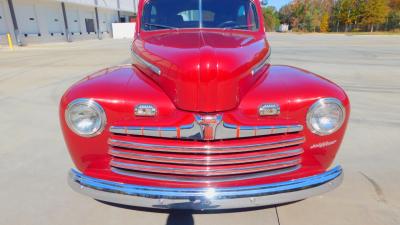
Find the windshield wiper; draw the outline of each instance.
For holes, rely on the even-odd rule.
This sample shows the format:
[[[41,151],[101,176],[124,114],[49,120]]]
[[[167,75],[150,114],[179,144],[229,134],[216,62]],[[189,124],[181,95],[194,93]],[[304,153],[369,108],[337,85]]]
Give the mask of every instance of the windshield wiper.
[[[250,28],[255,27],[255,25],[253,24],[251,25],[239,25],[228,27],[223,28],[227,30],[228,29],[235,29]]]
[[[145,26],[149,26],[161,28],[172,29],[177,29],[179,28],[165,25],[159,24],[145,23]]]

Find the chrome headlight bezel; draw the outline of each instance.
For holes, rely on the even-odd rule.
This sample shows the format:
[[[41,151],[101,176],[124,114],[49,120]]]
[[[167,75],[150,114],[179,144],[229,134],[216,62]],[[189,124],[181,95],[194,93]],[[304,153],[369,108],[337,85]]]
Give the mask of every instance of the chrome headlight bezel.
[[[308,128],[311,132],[320,136],[325,136],[330,135],[336,132],[342,127],[346,117],[346,110],[341,101],[335,98],[322,98],[317,101],[310,107],[308,111],[306,121],[307,119],[307,126]],[[312,121],[315,111],[320,108],[325,106],[328,105],[336,105],[339,113],[341,114],[340,116],[340,120],[339,120],[334,128],[326,131],[322,131],[313,126]]]
[[[88,137],[86,138],[97,136],[101,134],[104,130],[107,122],[105,110],[101,107],[102,106],[92,99],[91,99],[81,98],[75,100],[68,104],[68,105],[65,111],[65,120],[70,130],[71,130],[76,134],[82,137]],[[100,125],[90,132],[83,132],[76,127],[71,118],[71,113],[70,115],[71,110],[78,106],[82,106],[86,107],[94,112],[98,115],[98,120],[100,120]]]

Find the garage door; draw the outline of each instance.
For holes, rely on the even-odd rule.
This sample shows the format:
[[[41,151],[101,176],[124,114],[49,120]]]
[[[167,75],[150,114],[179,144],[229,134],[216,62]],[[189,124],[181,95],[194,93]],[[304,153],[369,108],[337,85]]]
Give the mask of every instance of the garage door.
[[[24,2],[22,3],[15,4],[15,11],[17,19],[17,20],[21,33],[25,35],[28,34],[39,34],[39,28],[36,13],[36,11],[33,3]]]
[[[62,13],[61,4],[57,4],[53,3],[55,4],[49,4],[44,6],[47,12],[47,16],[46,21],[47,19],[48,30],[50,34],[56,34],[63,33],[63,22]]]
[[[94,33],[96,31],[95,24],[96,23],[94,9],[93,11],[86,9],[84,9],[80,11],[81,16],[85,19],[86,28],[86,32],[89,33]]]
[[[99,22],[100,32],[106,32],[108,31],[107,27],[108,21],[108,14],[105,12],[99,12]]]
[[[68,23],[69,28],[70,32],[75,33],[80,33],[81,31],[81,27],[79,17],[79,13],[78,8],[72,7],[73,6],[68,6],[66,10]]]
[[[0,1],[0,35],[3,35],[9,32],[8,29],[6,20],[5,15],[5,8],[3,4],[4,3]]]
[[[118,22],[119,21],[118,16],[118,14],[116,12],[112,12],[108,14],[107,19],[108,20],[107,23],[107,31],[110,33],[112,33],[112,23]]]

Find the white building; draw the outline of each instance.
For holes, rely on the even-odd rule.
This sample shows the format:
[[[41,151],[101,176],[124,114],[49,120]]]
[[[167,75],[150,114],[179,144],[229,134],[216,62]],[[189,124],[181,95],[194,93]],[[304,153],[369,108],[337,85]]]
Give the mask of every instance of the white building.
[[[0,0],[0,45],[4,45],[7,41],[6,34],[10,33],[15,43],[24,44],[38,42],[63,41],[71,41],[85,39],[109,37],[112,33],[112,23],[119,22],[129,22],[136,13],[138,0]]]
[[[287,24],[281,24],[278,29],[278,32],[289,32],[289,25]]]

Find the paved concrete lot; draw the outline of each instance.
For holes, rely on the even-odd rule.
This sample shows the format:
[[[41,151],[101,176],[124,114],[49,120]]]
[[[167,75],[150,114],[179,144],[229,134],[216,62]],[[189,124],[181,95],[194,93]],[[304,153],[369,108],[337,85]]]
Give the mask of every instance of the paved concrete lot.
[[[103,204],[75,193],[66,184],[67,169],[73,166],[63,141],[58,122],[58,102],[62,94],[71,84],[92,72],[108,66],[129,63],[130,59],[127,40],[110,40],[52,44],[27,47],[11,52],[0,48],[0,224],[15,225],[40,224],[82,224],[199,225],[249,225],[396,225],[400,224],[400,76],[400,36],[359,36],[271,34],[269,38],[273,47],[272,64],[287,64],[304,68],[320,74],[342,85],[348,91],[353,107],[349,129],[336,163],[343,165],[346,171],[345,181],[339,189],[324,195],[289,205],[264,209],[213,214],[192,214],[188,212],[173,212],[167,213],[119,208]]]

